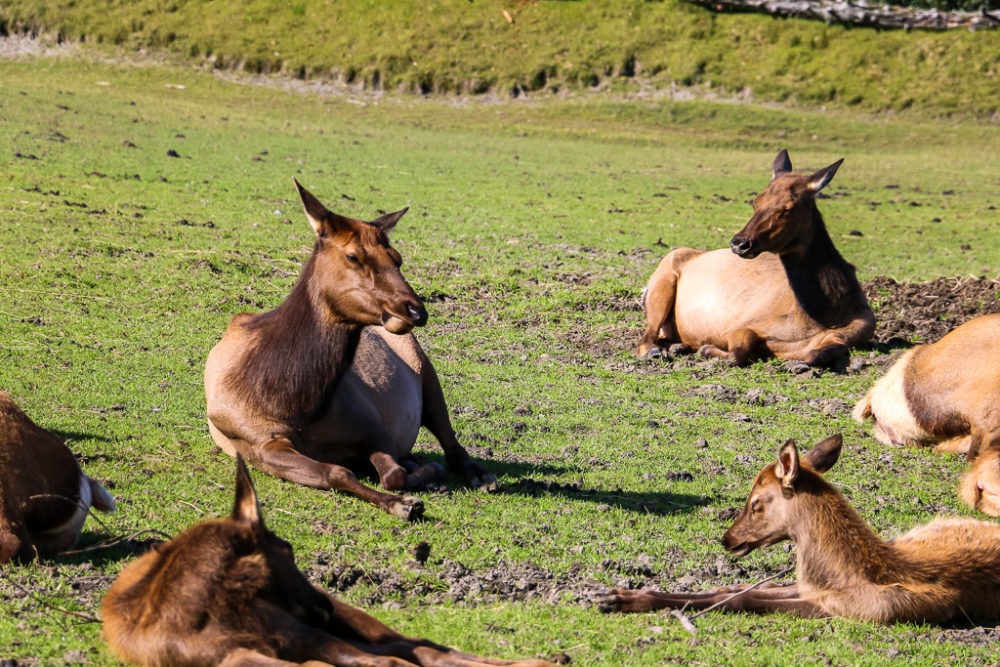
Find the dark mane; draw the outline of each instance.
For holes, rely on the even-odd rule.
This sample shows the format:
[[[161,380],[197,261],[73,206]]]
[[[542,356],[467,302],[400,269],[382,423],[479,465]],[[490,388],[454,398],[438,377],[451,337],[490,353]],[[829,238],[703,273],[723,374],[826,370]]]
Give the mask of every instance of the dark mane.
[[[867,300],[856,277],[855,268],[842,257],[833,244],[820,213],[813,201],[811,209],[813,236],[806,248],[800,253],[781,254],[781,260],[787,274],[790,285],[802,309],[812,318],[829,329],[846,324],[861,310],[867,309]]]
[[[254,315],[242,324],[251,337],[250,345],[240,361],[227,374],[226,383],[235,390],[240,398],[268,417],[297,426],[307,422],[328,404],[341,377],[353,361],[362,326],[323,321],[309,293],[309,283],[315,269],[315,252],[310,258],[290,295],[274,310]]]

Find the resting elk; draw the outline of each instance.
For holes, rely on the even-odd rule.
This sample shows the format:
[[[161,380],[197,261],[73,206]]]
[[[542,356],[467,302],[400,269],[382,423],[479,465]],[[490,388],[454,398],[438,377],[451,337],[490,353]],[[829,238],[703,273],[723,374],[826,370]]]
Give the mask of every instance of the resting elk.
[[[0,391],[0,564],[12,561],[28,562],[39,556],[51,556],[75,545],[91,506],[106,512],[115,510],[115,501],[103,486],[83,473],[69,448],[54,435],[36,425],[5,392]]]
[[[706,593],[660,593],[655,591],[613,590],[601,600],[603,610],[632,611],[684,607],[702,609],[723,601],[721,609],[760,612],[787,612],[809,617],[836,616],[879,623],[910,622],[946,623],[951,620],[994,620],[1000,617],[1000,525],[973,519],[937,519],[886,542],[873,533],[843,496],[821,476],[838,460],[842,442],[839,434],[818,443],[801,458],[791,439],[778,450],[778,460],[759,472],[743,510],[721,540],[725,548],[739,556],[790,538],[798,547],[795,584],[762,586],[748,591],[746,585],[720,589]]]
[[[200,522],[136,560],[123,571],[103,600],[104,634],[116,656],[127,662],[151,666],[194,667],[295,664],[382,667],[424,666],[475,667],[482,665],[510,665],[518,667],[544,667],[550,663],[536,660],[513,662],[470,656],[426,640],[403,636],[362,611],[342,603],[311,585],[296,567],[290,545],[265,527],[254,487],[242,458],[238,456],[235,501],[231,517]]]
[[[427,313],[421,301],[399,271],[402,259],[386,237],[407,209],[366,222],[333,214],[296,181],[306,214],[316,235],[314,250],[290,295],[274,310],[258,314],[243,313],[233,317],[222,339],[211,351],[204,371],[209,429],[218,447],[231,455],[240,454],[261,471],[304,485],[347,492],[366,500],[397,517],[411,520],[423,515],[423,503],[415,497],[380,492],[361,483],[349,467],[370,462],[384,489],[395,491],[418,489],[444,476],[442,467],[435,463],[419,465],[410,456],[419,429],[423,424],[441,443],[449,467],[475,486],[493,485],[496,479],[472,460],[458,442],[451,425],[441,386],[431,363],[410,331],[426,323]]]
[[[936,445],[939,450],[965,453],[972,466],[963,479],[960,495],[969,504],[992,516],[1000,516],[1000,474],[996,468],[1000,450],[1000,313],[974,318],[957,327],[935,343],[913,347],[906,352],[854,407],[853,415],[860,423],[870,418],[874,421],[874,436],[879,442],[889,445]]]
[[[721,602],[721,610],[796,613],[806,617],[836,616],[881,623],[904,622],[942,623],[969,618],[987,620],[1000,619],[1000,525],[971,519],[937,519],[886,542],[873,533],[842,495],[821,476],[835,463],[843,446],[840,434],[819,442],[801,458],[792,440],[779,449],[777,460],[758,473],[744,508],[722,539],[724,547],[739,556],[789,538],[797,544],[797,583],[788,585],[736,586],[703,593],[666,593],[647,590],[612,590],[599,600],[602,610],[634,612],[665,608],[703,609]]]
[[[773,178],[765,191],[754,199],[752,219],[731,240],[731,252],[721,249],[709,252],[681,247],[667,254],[652,275],[642,297],[647,325],[637,350],[639,357],[659,357],[671,343],[698,350],[702,355],[729,359],[741,367],[755,358],[770,356],[814,366],[828,365],[850,347],[868,342],[873,337],[875,321],[852,265],[846,262],[834,247],[815,202],[816,196],[832,179],[843,159],[808,176],[794,174],[786,150],[780,151],[773,164]]]

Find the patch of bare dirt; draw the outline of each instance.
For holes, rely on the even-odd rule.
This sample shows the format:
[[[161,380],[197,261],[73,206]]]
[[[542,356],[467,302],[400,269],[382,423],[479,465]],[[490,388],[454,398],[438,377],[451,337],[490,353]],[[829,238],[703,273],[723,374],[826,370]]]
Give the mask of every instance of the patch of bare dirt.
[[[900,283],[890,277],[878,277],[866,282],[862,286],[876,315],[877,323],[874,343],[878,345],[918,341],[933,342],[964,322],[978,316],[1000,312],[1000,281],[981,277],[968,276],[956,278],[940,278],[924,283]]]

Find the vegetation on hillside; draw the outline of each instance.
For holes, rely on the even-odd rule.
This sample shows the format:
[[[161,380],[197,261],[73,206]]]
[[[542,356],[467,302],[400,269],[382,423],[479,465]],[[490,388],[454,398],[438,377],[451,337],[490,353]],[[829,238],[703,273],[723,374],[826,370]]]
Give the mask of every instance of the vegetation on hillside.
[[[1,0],[0,30],[55,33],[64,38],[123,48],[165,50],[195,62],[262,73],[282,72],[303,78],[333,78],[349,85],[426,93],[496,93],[507,95],[607,86],[646,90],[696,89],[701,92],[810,106],[840,106],[876,110],[922,109],[933,113],[990,116],[1000,108],[1000,31],[886,32],[752,14],[720,15],[679,0],[592,0],[579,2],[474,0],[419,0],[387,3],[374,0],[249,0],[240,3],[208,0],[65,2],[58,0]]]

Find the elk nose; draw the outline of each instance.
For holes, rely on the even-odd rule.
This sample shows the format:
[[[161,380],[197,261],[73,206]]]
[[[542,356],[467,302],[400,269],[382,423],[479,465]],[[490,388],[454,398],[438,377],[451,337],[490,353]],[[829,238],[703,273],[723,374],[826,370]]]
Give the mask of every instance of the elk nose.
[[[731,248],[732,252],[740,256],[747,254],[751,250],[752,244],[750,240],[744,237],[734,236],[731,241]]]
[[[418,304],[407,304],[407,312],[413,322],[414,326],[424,326],[426,323],[428,318],[428,314],[425,308],[422,304],[416,303]]]

